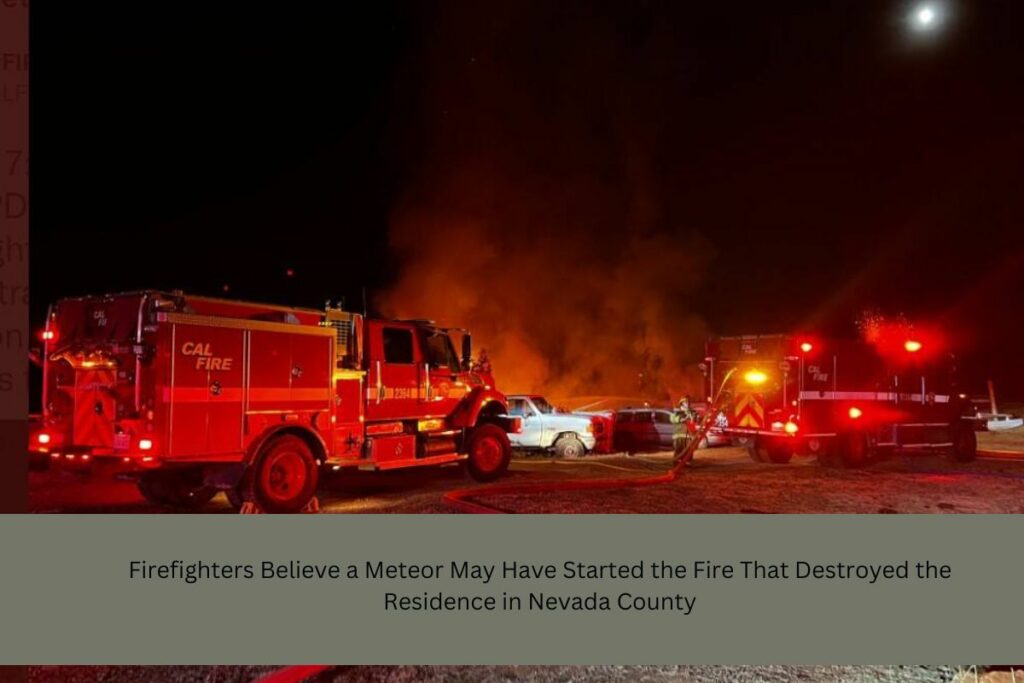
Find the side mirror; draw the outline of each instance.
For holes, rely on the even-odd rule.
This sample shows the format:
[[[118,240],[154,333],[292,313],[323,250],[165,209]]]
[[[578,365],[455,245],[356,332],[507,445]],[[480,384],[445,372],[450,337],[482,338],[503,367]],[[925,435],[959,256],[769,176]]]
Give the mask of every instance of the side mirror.
[[[471,335],[468,333],[463,334],[461,343],[462,347],[462,356],[461,361],[464,369],[469,369],[471,365],[472,351],[472,344]]]

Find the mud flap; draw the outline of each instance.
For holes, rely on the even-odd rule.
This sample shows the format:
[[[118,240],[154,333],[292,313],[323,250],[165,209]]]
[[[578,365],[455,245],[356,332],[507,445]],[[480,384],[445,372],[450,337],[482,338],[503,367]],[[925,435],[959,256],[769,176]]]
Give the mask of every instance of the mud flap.
[[[239,509],[239,514],[263,514],[266,512],[254,501],[245,501]],[[300,514],[316,514],[320,513],[320,506],[318,496],[313,496],[307,504],[300,510]]]

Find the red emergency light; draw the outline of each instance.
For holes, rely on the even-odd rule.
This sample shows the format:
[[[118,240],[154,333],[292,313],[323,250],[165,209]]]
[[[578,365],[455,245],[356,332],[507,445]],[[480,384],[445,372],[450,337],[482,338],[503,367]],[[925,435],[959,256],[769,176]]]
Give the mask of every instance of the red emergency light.
[[[799,346],[800,350],[804,353],[808,353],[812,351],[815,345],[807,341],[803,341]]]
[[[912,353],[916,353],[922,349],[922,342],[915,340],[911,339],[904,342],[904,349],[908,352]]]
[[[859,419],[863,414],[862,410],[855,406],[849,408],[848,413],[850,419]]]
[[[40,331],[39,336],[40,339],[45,342],[51,342],[57,340],[57,333],[55,329],[51,328]]]

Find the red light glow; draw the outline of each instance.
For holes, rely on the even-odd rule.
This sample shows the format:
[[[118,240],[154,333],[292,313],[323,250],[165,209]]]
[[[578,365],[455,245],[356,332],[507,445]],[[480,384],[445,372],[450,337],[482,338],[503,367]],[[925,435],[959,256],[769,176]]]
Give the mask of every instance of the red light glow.
[[[787,421],[784,426],[784,431],[789,434],[794,434],[799,431],[799,427],[796,423],[792,421]]]
[[[152,440],[148,439],[140,439],[139,444],[139,450],[151,450],[153,446]]]
[[[37,435],[37,439],[40,444],[49,444],[51,440],[51,436],[47,433],[43,432]]]
[[[859,419],[863,414],[862,410],[856,407],[851,407],[848,412],[849,417],[852,419]]]
[[[907,352],[914,353],[920,351],[922,347],[922,343],[918,341],[914,340],[908,340],[904,343],[904,347]]]
[[[809,342],[804,342],[800,344],[801,352],[808,353],[814,349],[813,345]]]

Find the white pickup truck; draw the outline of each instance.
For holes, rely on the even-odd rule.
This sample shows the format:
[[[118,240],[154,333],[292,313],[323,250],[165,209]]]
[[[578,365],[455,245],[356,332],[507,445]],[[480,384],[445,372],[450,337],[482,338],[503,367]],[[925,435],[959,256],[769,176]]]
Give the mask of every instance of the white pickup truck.
[[[522,432],[508,434],[513,448],[526,449],[554,450],[559,457],[568,458],[582,457],[595,446],[594,426],[590,416],[570,413],[557,412],[554,408],[542,395],[508,395],[509,414],[522,418]]]

